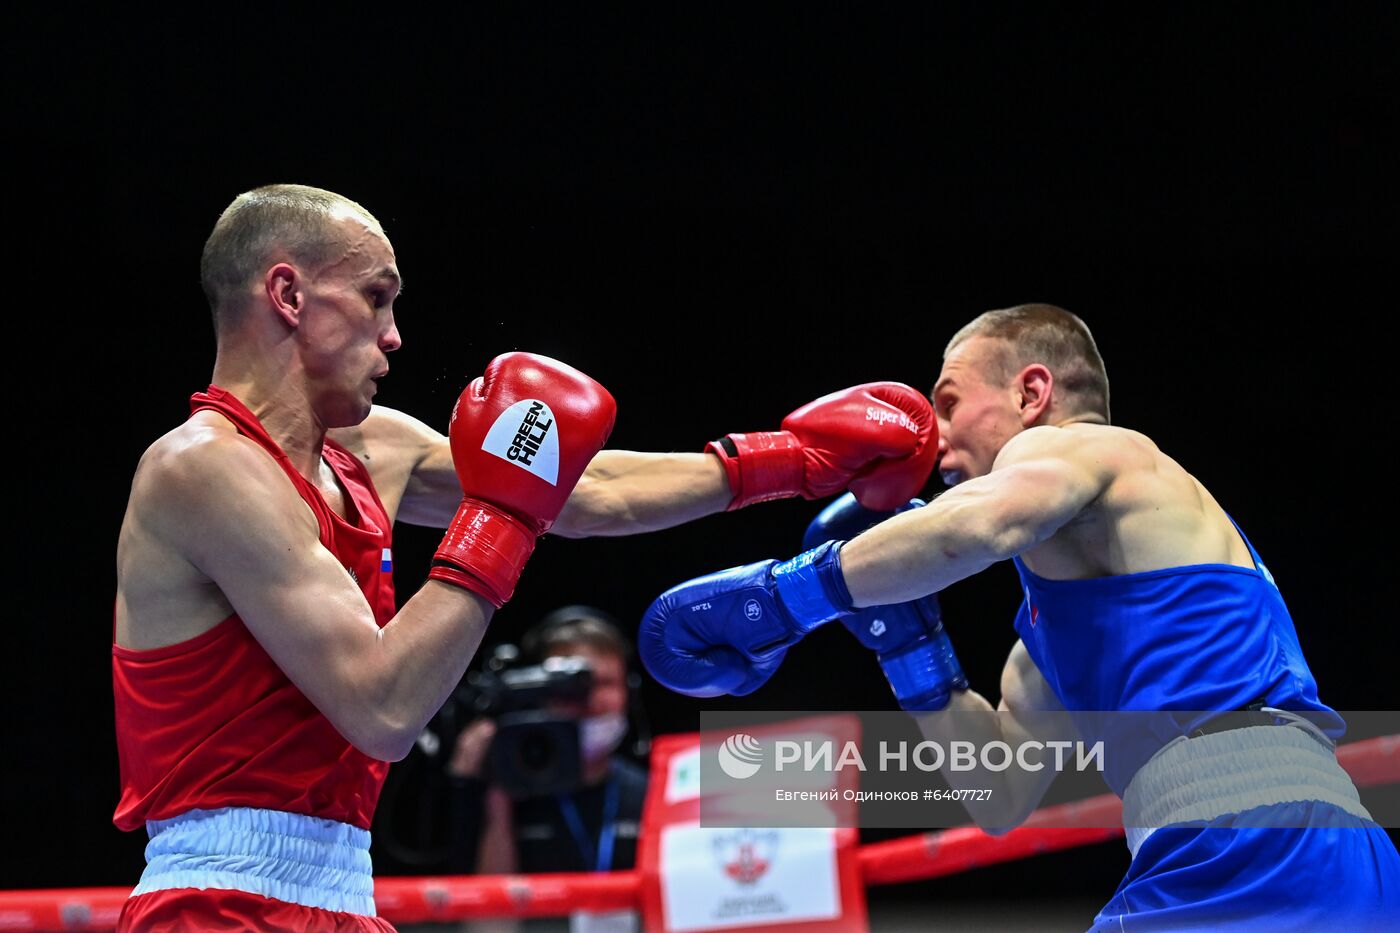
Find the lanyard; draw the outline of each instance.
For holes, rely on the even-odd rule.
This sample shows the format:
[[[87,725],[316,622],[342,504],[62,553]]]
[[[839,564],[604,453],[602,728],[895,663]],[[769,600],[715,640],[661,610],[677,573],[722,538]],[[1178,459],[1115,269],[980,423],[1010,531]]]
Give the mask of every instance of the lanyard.
[[[612,777],[606,785],[601,825],[595,867],[595,871],[608,871],[611,865],[616,831],[616,821],[618,805],[618,781]],[[590,861],[594,851],[572,795],[558,794],[556,798],[561,811],[585,863]]]

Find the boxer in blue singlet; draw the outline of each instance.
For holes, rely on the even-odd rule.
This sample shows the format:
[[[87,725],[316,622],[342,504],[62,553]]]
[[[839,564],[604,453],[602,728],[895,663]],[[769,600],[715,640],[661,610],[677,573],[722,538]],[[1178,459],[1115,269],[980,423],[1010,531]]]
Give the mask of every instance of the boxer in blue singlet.
[[[1371,820],[1331,747],[1345,725],[1321,700],[1279,589],[1250,542],[1204,487],[1143,434],[1109,424],[1108,379],[1092,337],[1080,318],[1052,305],[1026,305],[982,314],[953,337],[932,395],[941,432],[939,471],[951,489],[926,507],[909,509],[860,534],[869,522],[850,502],[833,505],[809,529],[810,550],[789,562],[766,561],[695,579],[663,594],[648,611],[639,634],[640,656],[663,684],[690,695],[748,694],[769,678],[790,645],[817,626],[838,617],[877,655],[903,708],[926,711],[920,724],[931,739],[954,726],[936,710],[1003,712],[983,741],[1061,738],[1035,734],[1039,712],[1067,710],[1088,743],[1107,720],[1081,711],[1199,711],[1166,719],[1178,732],[1131,741],[1112,735],[1105,779],[1123,801],[1132,866],[1093,926],[1096,930],[1381,930],[1400,926],[1400,857],[1387,835]],[[968,688],[940,621],[935,592],[1006,558],[1014,561],[1025,595],[996,707]],[[1002,832],[1034,810],[1056,772],[1049,768],[946,777],[995,788],[995,809],[969,805],[974,820]]]

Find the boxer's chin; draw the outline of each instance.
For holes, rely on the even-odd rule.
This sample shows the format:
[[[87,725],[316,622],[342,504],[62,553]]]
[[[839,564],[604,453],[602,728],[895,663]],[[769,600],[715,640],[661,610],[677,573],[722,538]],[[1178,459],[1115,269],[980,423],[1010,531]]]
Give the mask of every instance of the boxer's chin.
[[[372,409],[371,393],[365,392],[356,397],[349,397],[342,400],[326,415],[325,422],[328,429],[351,427],[357,426],[366,420]]]
[[[356,426],[364,422],[368,417],[372,409],[372,403],[367,399],[356,411],[353,420],[347,423],[346,427]]]

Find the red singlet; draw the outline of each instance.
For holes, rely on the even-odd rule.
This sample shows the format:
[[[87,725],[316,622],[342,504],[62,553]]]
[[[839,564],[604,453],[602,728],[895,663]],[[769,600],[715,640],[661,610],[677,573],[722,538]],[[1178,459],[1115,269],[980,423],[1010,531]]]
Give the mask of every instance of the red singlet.
[[[168,819],[190,810],[235,806],[274,809],[339,821],[368,830],[388,766],[357,751],[279,669],[235,614],[205,633],[175,645],[140,651],[113,645],[113,682],[122,791],[113,822],[124,831],[142,828],[147,820]],[[381,628],[395,615],[390,553],[391,523],[362,462],[328,438],[322,452],[347,494],[348,522],[334,513],[315,486],[296,471],[250,410],[227,391],[213,385],[191,398],[191,411],[216,410],[274,457],[318,519],[321,542],[355,578]]]

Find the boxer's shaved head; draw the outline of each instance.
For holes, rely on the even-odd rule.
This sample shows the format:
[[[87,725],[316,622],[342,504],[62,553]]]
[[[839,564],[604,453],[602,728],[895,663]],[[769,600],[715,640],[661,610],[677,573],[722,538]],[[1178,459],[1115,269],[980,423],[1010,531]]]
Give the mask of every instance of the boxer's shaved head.
[[[1091,333],[1082,320],[1064,309],[1048,304],[1027,304],[983,313],[956,333],[944,351],[945,360],[962,342],[977,336],[992,338],[996,349],[986,359],[985,377],[990,384],[1005,385],[1025,367],[1034,363],[1044,364],[1054,375],[1057,396],[1068,412],[1098,415],[1109,424],[1109,386],[1104,364]]]
[[[309,186],[281,184],[261,187],[239,195],[222,213],[204,247],[201,259],[201,281],[217,330],[221,320],[237,314],[255,292],[257,279],[270,264],[284,260],[314,271],[339,257],[348,246],[341,221],[353,216],[382,236],[384,230],[375,217],[355,201],[330,191]]]

